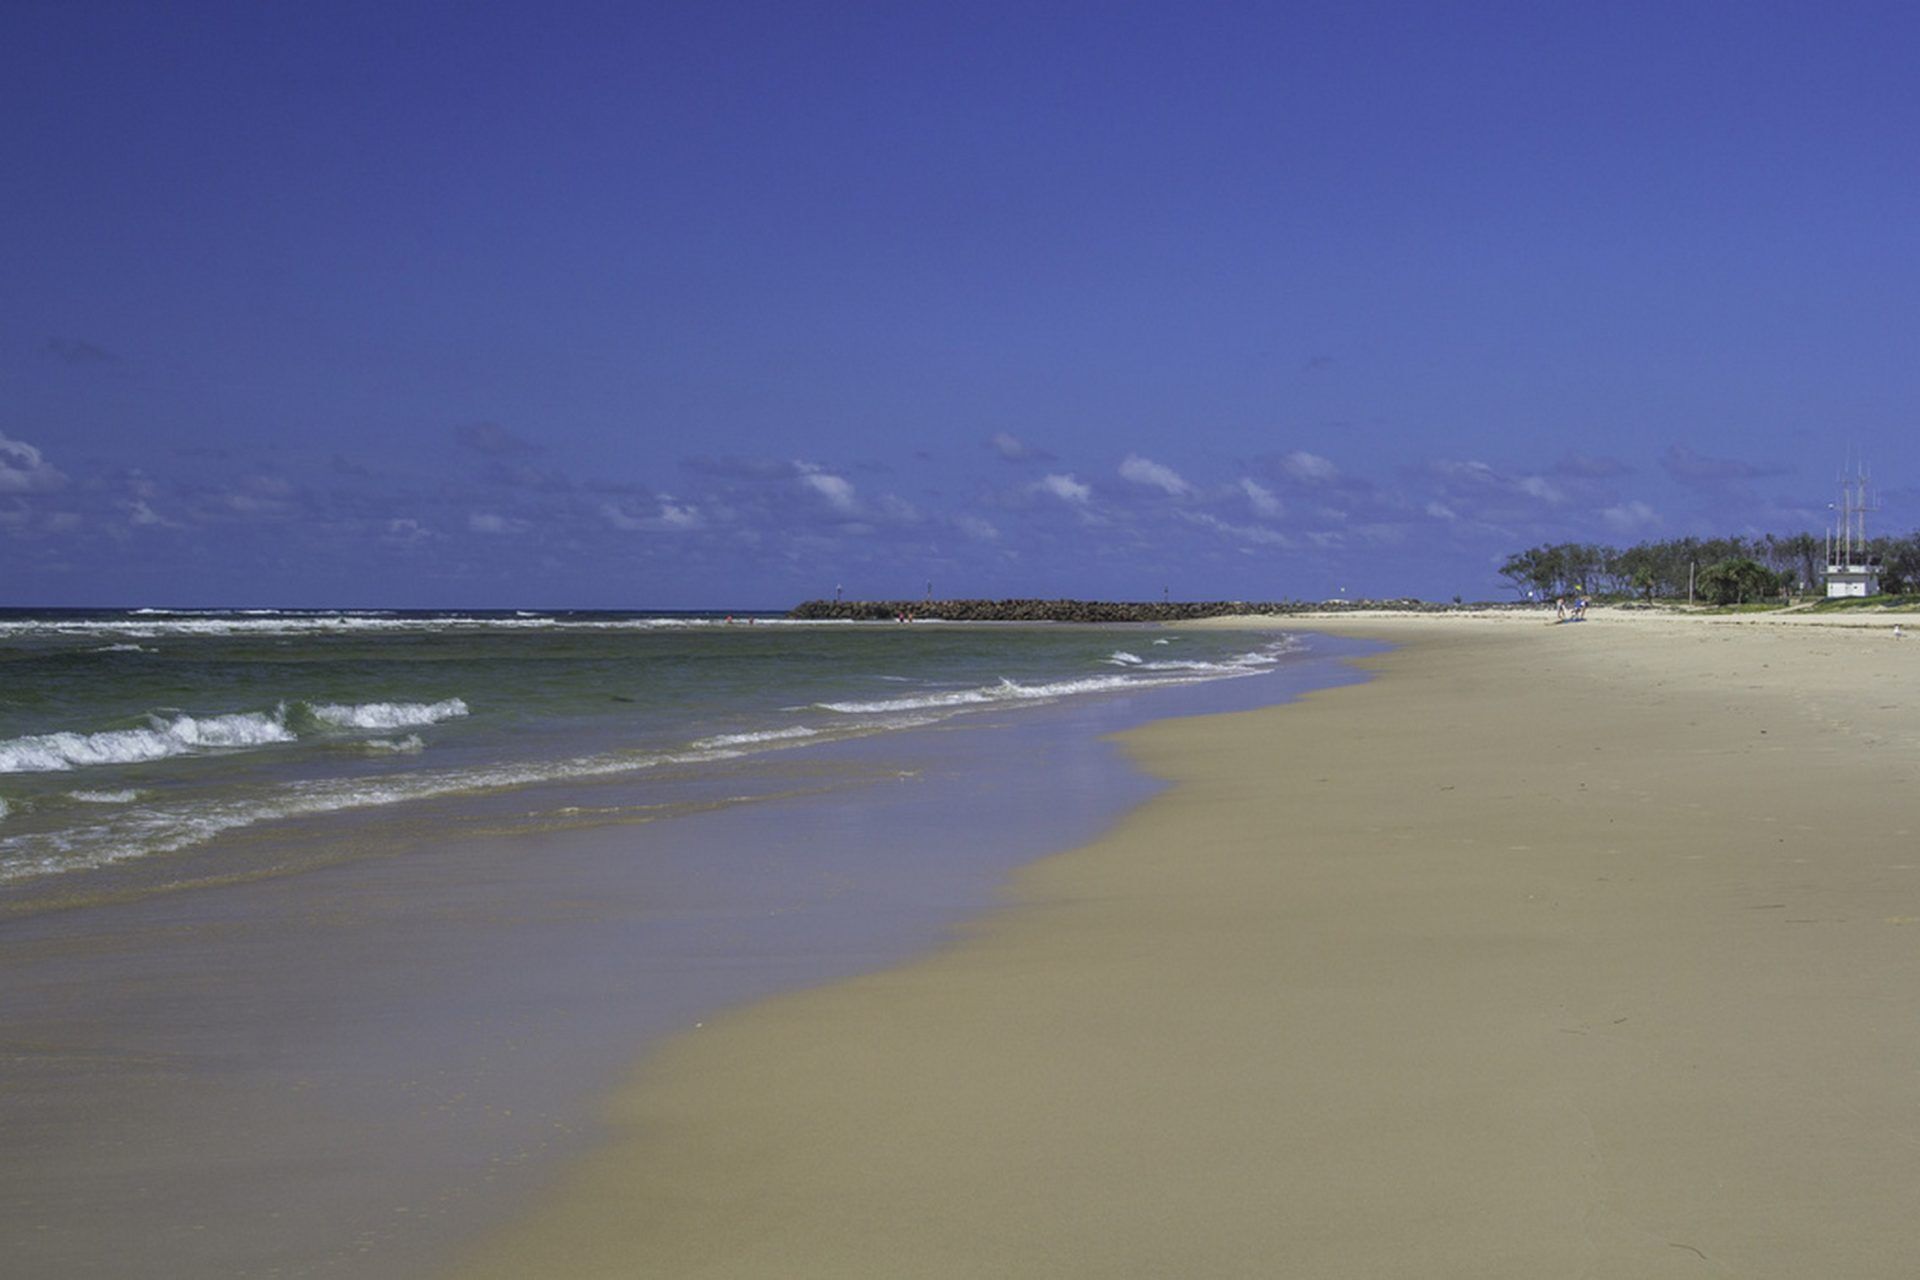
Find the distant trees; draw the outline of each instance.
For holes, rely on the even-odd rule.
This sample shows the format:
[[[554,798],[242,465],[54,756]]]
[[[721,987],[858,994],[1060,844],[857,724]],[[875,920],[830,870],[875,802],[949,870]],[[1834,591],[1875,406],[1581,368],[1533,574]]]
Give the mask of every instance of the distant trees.
[[[1696,590],[1701,599],[1716,605],[1734,605],[1767,599],[1781,592],[1786,575],[1769,569],[1747,557],[1730,557],[1716,562],[1699,571],[1696,582]]]
[[[1581,590],[1602,591],[1614,588],[1612,562],[1619,554],[1610,548],[1591,544],[1564,543],[1535,547],[1509,557],[1498,572],[1512,581],[1516,590],[1532,589],[1544,598]]]
[[[1881,553],[1882,566],[1881,579],[1883,591],[1895,594],[1920,592],[1920,531],[1887,541]]]
[[[1732,592],[1732,603],[1760,599],[1783,590],[1816,590],[1823,581],[1826,545],[1822,535],[1806,533],[1719,538],[1688,537],[1640,543],[1625,549],[1582,543],[1545,544],[1510,555],[1498,571],[1519,592],[1533,591],[1544,599],[1583,590],[1596,594],[1635,595],[1647,600],[1686,598],[1691,574],[1696,598],[1714,599],[1702,582],[1702,575],[1714,571],[1715,592]],[[1863,554],[1880,562],[1883,590],[1892,593],[1920,591],[1920,531],[1902,536],[1868,539]],[[1752,569],[1768,574],[1764,582]]]

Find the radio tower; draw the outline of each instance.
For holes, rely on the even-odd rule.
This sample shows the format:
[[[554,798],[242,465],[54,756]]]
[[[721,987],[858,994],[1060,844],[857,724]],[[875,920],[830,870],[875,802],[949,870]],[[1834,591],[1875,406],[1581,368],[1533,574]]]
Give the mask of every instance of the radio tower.
[[[1841,502],[1829,507],[1836,512],[1835,523],[1827,530],[1827,550],[1826,595],[1830,598],[1879,595],[1880,560],[1868,553],[1864,519],[1869,511],[1879,509],[1870,499],[1870,482],[1864,467],[1857,467],[1849,474],[1843,472],[1841,479]]]

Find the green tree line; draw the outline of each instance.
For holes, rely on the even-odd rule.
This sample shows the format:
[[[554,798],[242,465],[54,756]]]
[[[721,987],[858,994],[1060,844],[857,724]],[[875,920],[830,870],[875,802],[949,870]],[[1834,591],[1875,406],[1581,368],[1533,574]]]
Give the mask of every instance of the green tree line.
[[[1784,536],[1708,538],[1689,537],[1639,543],[1623,549],[1598,544],[1566,543],[1541,545],[1510,555],[1498,572],[1517,590],[1548,598],[1580,591],[1605,595],[1632,595],[1647,599],[1686,599],[1691,575],[1696,597],[1726,603],[1763,599],[1784,591],[1822,590],[1827,544],[1821,535],[1802,533]],[[1920,591],[1920,532],[1868,539],[1863,555],[1880,563],[1882,590],[1896,594]]]

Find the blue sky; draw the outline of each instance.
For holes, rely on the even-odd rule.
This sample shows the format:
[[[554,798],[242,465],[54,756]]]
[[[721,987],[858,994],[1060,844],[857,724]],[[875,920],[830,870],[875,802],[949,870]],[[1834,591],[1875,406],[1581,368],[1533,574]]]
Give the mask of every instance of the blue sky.
[[[773,608],[825,593],[1215,598],[1500,595],[1499,559],[1533,542],[1821,529],[1848,456],[1866,459],[1881,487],[1880,531],[1920,524],[1920,186],[1919,10],[1864,4],[676,4],[11,4],[0,20],[0,602]]]

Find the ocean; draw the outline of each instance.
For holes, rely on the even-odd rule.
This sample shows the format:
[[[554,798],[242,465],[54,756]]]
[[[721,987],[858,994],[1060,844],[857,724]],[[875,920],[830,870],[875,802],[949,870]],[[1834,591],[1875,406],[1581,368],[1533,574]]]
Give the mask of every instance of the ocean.
[[[0,1249],[26,1274],[403,1277],[428,1273],[529,1199],[603,1134],[598,1102],[650,1047],[733,1006],[904,961],[992,906],[1019,865],[1090,839],[1159,786],[1131,767],[1107,735],[1155,717],[1252,709],[1358,677],[1343,661],[1362,646],[1268,631],[1143,626],[809,623],[745,614],[135,610],[0,613],[0,1124],[10,1155],[0,1166]]]
[[[591,820],[566,786],[597,778],[644,781],[648,797],[603,817],[647,820],[781,793],[790,780],[774,758],[846,738],[890,734],[962,717],[1154,688],[1260,676],[1285,660],[1293,639],[1220,631],[1001,625],[796,623],[755,614],[134,609],[123,611],[0,612],[0,894],[18,900],[75,891],[75,874],[114,870],[112,889],[171,887],[176,877],[246,873],[256,846],[235,846],[225,862],[204,857],[221,838],[301,817],[466,799],[468,814],[530,822]]]

